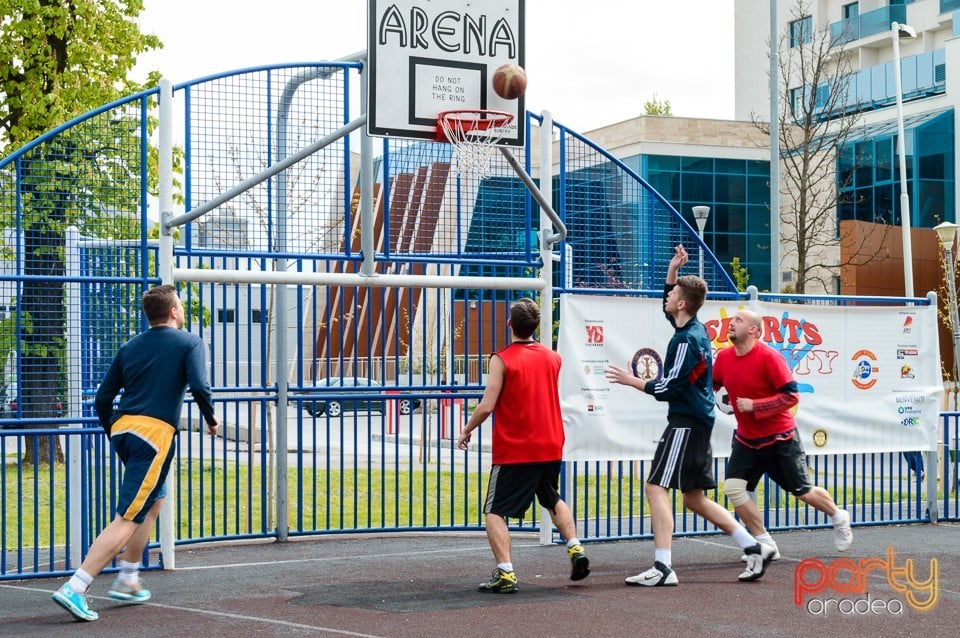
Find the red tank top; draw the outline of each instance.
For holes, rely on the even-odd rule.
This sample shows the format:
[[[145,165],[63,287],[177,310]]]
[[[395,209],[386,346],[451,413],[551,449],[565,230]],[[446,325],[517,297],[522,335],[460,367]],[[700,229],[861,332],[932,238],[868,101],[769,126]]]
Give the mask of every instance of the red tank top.
[[[558,379],[562,360],[557,353],[536,342],[514,343],[497,353],[504,364],[505,374],[502,388],[494,411],[493,434],[493,463],[497,465],[554,461],[561,460],[564,441],[564,433],[559,400]]]

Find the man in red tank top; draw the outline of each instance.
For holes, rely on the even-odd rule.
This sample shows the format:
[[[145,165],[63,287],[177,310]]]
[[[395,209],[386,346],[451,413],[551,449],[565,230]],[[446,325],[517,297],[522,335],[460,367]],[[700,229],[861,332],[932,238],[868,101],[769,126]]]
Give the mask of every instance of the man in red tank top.
[[[484,508],[486,531],[497,565],[491,580],[480,585],[479,592],[513,593],[519,590],[518,580],[511,561],[509,532],[506,517],[522,518],[534,495],[542,506],[549,511],[553,522],[567,543],[567,552],[572,564],[571,580],[581,580],[589,574],[589,561],[576,536],[576,528],[571,510],[560,498],[558,491],[564,436],[559,399],[558,381],[561,364],[560,355],[531,338],[540,323],[540,309],[534,301],[524,298],[512,304],[510,311],[511,344],[491,357],[487,382],[483,397],[460,434],[456,445],[466,451],[473,431],[493,414],[493,461]]]

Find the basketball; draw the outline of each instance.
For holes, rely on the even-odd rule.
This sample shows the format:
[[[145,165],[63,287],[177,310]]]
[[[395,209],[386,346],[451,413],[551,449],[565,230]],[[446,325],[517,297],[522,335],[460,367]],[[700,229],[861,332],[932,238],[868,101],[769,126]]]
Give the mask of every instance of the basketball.
[[[510,100],[518,98],[524,94],[527,83],[526,74],[523,68],[514,64],[506,64],[498,67],[493,76],[493,87],[496,94],[502,98]]]
[[[718,409],[725,414],[733,414],[733,408],[730,402],[729,396],[725,388],[721,388],[715,392],[715,402]]]

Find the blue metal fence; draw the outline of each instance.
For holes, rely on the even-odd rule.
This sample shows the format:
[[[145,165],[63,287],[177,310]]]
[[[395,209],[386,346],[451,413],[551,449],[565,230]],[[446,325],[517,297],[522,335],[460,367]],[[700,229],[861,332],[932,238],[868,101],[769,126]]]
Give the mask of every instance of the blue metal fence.
[[[206,341],[217,413],[225,424],[222,438],[203,435],[199,413],[189,401],[181,424],[173,494],[177,543],[277,536],[277,502],[287,503],[290,535],[403,530],[482,530],[482,493],[490,463],[488,425],[481,428],[467,454],[455,449],[456,432],[482,394],[488,355],[505,342],[508,302],[523,291],[289,285],[287,313],[278,313],[276,286],[244,283],[240,275],[235,281],[180,284],[190,329]],[[138,296],[158,280],[156,249],[151,242],[158,216],[151,192],[149,122],[157,91],[148,91],[78,118],[0,161],[0,207],[10,261],[0,281],[7,304],[0,344],[5,346],[4,388],[15,388],[16,412],[0,414],[0,438],[5,454],[0,507],[0,579],[69,573],[98,531],[109,521],[121,472],[91,411],[91,395],[120,343],[142,328]],[[376,143],[376,272],[533,277],[539,267],[536,206],[504,159],[495,156],[492,177],[480,181],[451,172],[449,145],[385,139]],[[361,82],[359,63],[325,63],[248,69],[204,78],[175,88],[183,124],[177,143],[184,210],[207,202],[358,116],[349,88]],[[362,256],[358,233],[358,141],[346,137],[184,227],[174,254],[179,268],[317,273],[357,273]],[[696,232],[655,191],[608,153],[562,125],[553,124],[556,170],[552,203],[569,228],[555,275],[556,292],[658,295],[673,244],[700,245]],[[896,454],[856,457],[810,457],[817,480],[850,507],[858,524],[925,519],[921,486]],[[649,537],[641,485],[644,463],[568,463],[563,485],[585,539]],[[821,517],[771,489],[763,492],[771,529],[825,525]],[[947,488],[956,475],[956,415],[946,416],[941,517],[957,517],[956,491]],[[711,289],[728,296],[737,295],[729,275],[708,251],[697,251]],[[288,341],[289,406],[279,406],[275,360],[280,333]],[[679,533],[715,533],[703,521],[679,512]],[[277,450],[279,409],[285,409],[289,450]],[[540,522],[534,508],[529,518],[510,522],[513,529],[536,530]],[[535,167],[535,152],[526,147],[519,158],[528,171]],[[373,381],[358,394],[338,379]],[[279,456],[287,458],[289,483],[277,479]],[[545,120],[528,113],[529,140]]]

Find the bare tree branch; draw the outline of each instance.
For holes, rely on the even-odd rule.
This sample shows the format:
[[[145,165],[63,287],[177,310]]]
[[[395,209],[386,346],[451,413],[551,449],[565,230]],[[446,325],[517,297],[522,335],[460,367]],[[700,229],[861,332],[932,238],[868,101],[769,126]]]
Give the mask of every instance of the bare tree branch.
[[[844,265],[860,265],[889,258],[885,252],[876,253],[866,250],[866,238],[845,242],[852,252],[841,252],[840,247],[846,238],[838,223],[842,188],[849,184],[849,178],[841,182],[836,169],[840,152],[853,141],[860,122],[860,109],[850,92],[853,74],[852,55],[830,33],[829,24],[822,24],[803,33],[798,42],[792,42],[789,30],[779,39],[780,110],[778,114],[781,172],[780,238],[782,260],[794,275],[792,291],[801,294],[814,287],[833,292],[833,282]],[[811,15],[811,0],[797,0],[791,10],[791,23]],[[754,114],[752,120],[758,129],[769,136],[770,126]],[[889,224],[893,219],[867,220]],[[855,167],[863,158],[854,157]]]

